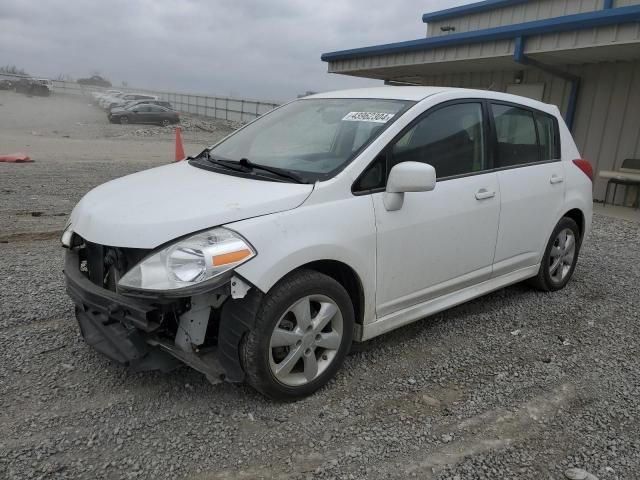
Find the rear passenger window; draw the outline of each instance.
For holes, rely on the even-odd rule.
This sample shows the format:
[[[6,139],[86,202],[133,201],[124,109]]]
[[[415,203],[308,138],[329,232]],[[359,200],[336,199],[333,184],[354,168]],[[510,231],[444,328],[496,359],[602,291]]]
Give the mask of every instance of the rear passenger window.
[[[536,129],[533,113],[528,110],[505,105],[492,104],[492,110],[495,124],[498,149],[496,163],[496,168],[508,167],[532,163],[540,161]]]
[[[481,171],[486,169],[482,107],[480,103],[461,103],[439,108],[422,119],[399,139],[392,147],[391,165],[407,161],[413,161],[431,164],[435,169],[437,178],[447,177]]]
[[[557,136],[556,123],[555,119],[549,115],[535,112],[535,117],[538,133],[540,146],[541,160],[544,161],[552,160],[560,158],[560,153],[559,144]]]

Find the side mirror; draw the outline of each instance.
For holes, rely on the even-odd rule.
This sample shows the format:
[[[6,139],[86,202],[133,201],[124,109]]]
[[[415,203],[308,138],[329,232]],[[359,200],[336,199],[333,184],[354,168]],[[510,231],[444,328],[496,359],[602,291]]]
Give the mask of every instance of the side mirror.
[[[408,161],[397,164],[391,170],[388,178],[384,200],[385,208],[389,211],[399,210],[403,204],[405,192],[424,192],[433,190],[436,185],[436,173],[434,167],[426,163]]]

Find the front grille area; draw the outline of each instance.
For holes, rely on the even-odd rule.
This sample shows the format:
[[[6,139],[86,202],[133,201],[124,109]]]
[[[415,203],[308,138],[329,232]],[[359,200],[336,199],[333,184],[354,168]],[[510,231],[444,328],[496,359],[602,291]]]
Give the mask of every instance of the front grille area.
[[[82,246],[79,252],[81,261],[80,268],[93,284],[116,292],[116,286],[119,279],[148,254],[151,250],[143,249],[126,248],[106,246],[85,241],[83,241]]]

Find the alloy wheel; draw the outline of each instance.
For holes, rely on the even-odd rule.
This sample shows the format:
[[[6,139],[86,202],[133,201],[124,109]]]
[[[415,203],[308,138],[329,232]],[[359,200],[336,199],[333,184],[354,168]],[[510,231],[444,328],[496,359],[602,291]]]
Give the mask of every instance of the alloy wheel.
[[[341,311],[335,302],[327,296],[321,295],[310,295],[302,298],[288,308],[278,321],[271,335],[269,350],[269,362],[271,371],[275,378],[281,383],[288,386],[298,386],[306,384],[314,380],[326,370],[333,361],[341,344],[343,335],[343,319]]]
[[[572,230],[567,227],[558,233],[551,248],[549,259],[549,274],[552,280],[557,283],[562,282],[571,270],[574,261],[576,249],[576,239]]]

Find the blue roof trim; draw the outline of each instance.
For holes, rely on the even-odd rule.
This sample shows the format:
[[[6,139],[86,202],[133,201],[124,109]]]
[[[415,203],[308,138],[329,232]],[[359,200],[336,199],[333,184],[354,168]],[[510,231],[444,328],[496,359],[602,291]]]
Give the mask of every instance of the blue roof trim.
[[[527,36],[597,27],[606,25],[627,23],[640,21],[640,5],[631,6],[608,9],[516,24],[448,35],[366,47],[332,52],[322,54],[321,60],[326,62],[378,55],[409,52],[413,51],[466,44],[515,38],[519,36]]]
[[[430,13],[424,13],[421,20],[425,23],[463,16],[471,14],[478,13],[520,4],[527,3],[529,0],[486,0],[466,5],[464,5],[443,10]]]

